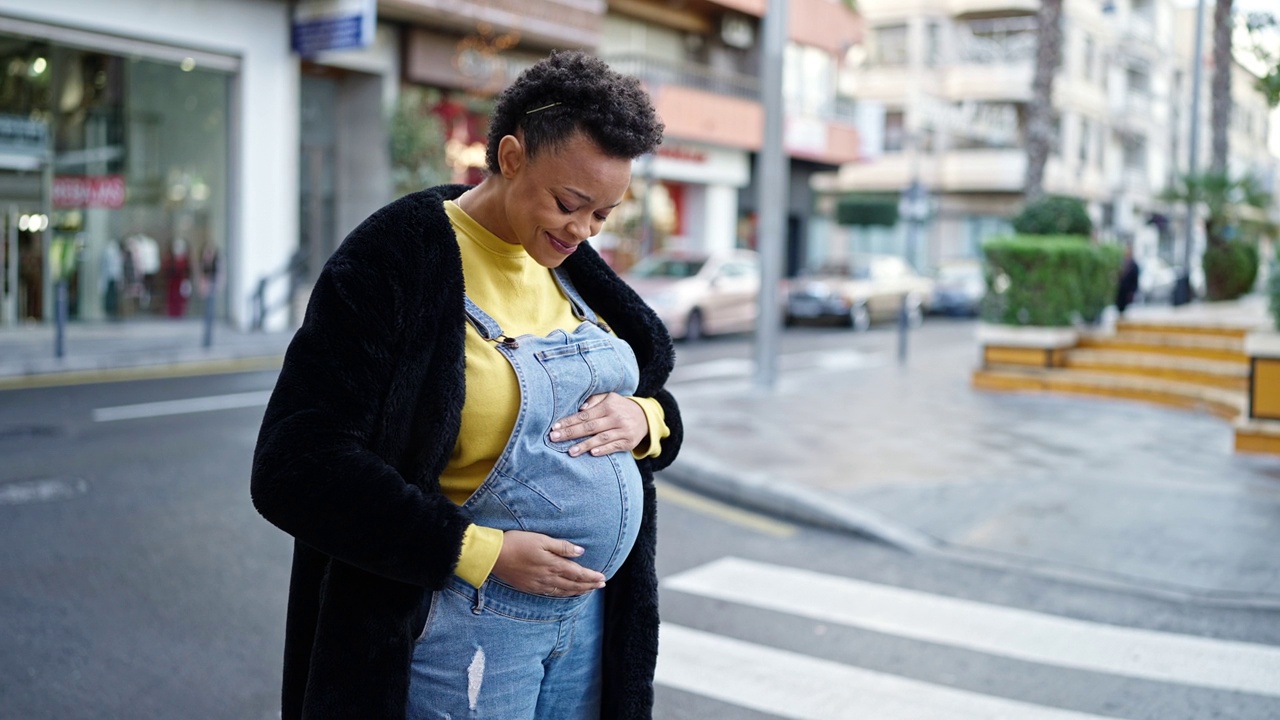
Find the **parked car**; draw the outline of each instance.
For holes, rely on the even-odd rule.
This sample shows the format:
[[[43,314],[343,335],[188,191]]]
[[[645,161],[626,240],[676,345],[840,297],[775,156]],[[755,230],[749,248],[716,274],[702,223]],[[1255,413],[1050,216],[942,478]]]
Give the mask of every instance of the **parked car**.
[[[928,304],[929,312],[941,314],[976,316],[979,312],[982,300],[986,291],[986,284],[983,265],[980,260],[968,258],[943,260],[933,272],[934,286]]]
[[[694,341],[709,335],[753,330],[758,313],[758,299],[760,283],[760,268],[758,256],[754,251],[740,249],[713,253],[686,251],[663,251],[644,258],[623,277],[655,311],[662,320],[673,338]]]
[[[838,320],[859,331],[866,330],[872,323],[899,318],[905,296],[909,321],[918,325],[926,308],[934,285],[932,280],[917,273],[903,258],[892,255],[856,255],[848,262],[825,266],[791,281],[787,295],[785,317],[788,324],[799,321],[822,320]]]

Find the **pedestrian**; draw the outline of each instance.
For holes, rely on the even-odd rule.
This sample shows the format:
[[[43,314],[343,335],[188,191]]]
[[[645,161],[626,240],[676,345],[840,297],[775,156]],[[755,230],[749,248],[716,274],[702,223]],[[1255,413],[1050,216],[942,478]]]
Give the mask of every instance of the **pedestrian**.
[[[1117,292],[1115,304],[1119,314],[1123,315],[1127,307],[1134,301],[1139,285],[1139,279],[1140,269],[1133,256],[1132,246],[1126,245],[1124,249],[1124,256],[1117,288]]]
[[[476,186],[444,185],[412,193],[376,211],[349,235],[325,265],[288,352],[262,423],[252,468],[252,501],[266,518],[295,538],[285,637],[282,718],[296,718],[650,718],[658,625],[653,472],[672,462],[683,438],[678,408],[664,385],[675,360],[671,340],[655,315],[587,243],[629,189],[632,159],[656,149],[663,128],[641,86],[583,52],[558,52],[528,68],[497,100],[489,128],[486,177]]]

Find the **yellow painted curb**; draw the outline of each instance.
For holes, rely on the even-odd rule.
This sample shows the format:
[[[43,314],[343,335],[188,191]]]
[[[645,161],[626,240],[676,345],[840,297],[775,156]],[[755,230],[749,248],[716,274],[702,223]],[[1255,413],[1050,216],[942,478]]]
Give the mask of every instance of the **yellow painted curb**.
[[[0,391],[69,386],[87,384],[121,382],[273,370],[282,367],[283,355],[253,357],[179,362],[160,365],[150,365],[70,371],[28,375],[0,379]]]

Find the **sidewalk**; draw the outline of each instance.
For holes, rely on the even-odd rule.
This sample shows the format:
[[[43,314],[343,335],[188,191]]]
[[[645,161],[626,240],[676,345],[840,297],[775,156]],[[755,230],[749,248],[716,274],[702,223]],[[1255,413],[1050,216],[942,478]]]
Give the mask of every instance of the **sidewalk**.
[[[915,552],[930,553],[1179,599],[1235,605],[1280,608],[1280,458],[1233,454],[1231,425],[1214,417],[1127,401],[978,392],[969,387],[978,352],[971,325],[941,325],[940,344],[927,350],[915,344],[906,367],[899,366],[890,346],[875,356],[813,357],[805,369],[784,369],[773,392],[758,391],[746,377],[683,379],[678,368],[671,387],[682,407],[686,436],[681,456],[661,477],[749,507],[864,535]],[[65,358],[55,359],[52,327],[0,330],[0,389],[70,383],[277,367],[292,333],[244,333],[216,326],[211,349],[201,347],[203,327],[197,320],[68,326]],[[1265,301],[1252,297],[1243,303],[1189,306],[1177,310],[1188,322],[1215,319],[1265,324]],[[1172,309],[1137,307],[1130,317],[1167,317]]]
[[[741,504],[869,536],[914,552],[930,553],[1182,600],[1280,609],[1280,458],[1233,454],[1231,424],[1209,415],[1126,401],[1047,395],[991,393],[972,390],[969,377],[979,360],[971,326],[960,325],[942,347],[916,352],[902,368],[888,347],[878,361],[783,374],[773,392],[759,391],[745,378],[675,384],[687,433],[681,455],[665,478]],[[1266,327],[1265,301],[1251,297],[1240,303],[1189,306],[1185,308],[1134,307],[1129,319],[1173,317],[1187,323],[1222,321]]]
[[[259,367],[277,367],[293,332],[241,332],[223,325],[214,325],[211,347],[203,348],[204,326],[200,320],[157,320],[118,323],[68,324],[64,336],[64,353],[62,358],[55,357],[55,331],[53,326],[28,326],[0,329],[0,389],[80,382],[91,382],[175,373],[187,374]]]

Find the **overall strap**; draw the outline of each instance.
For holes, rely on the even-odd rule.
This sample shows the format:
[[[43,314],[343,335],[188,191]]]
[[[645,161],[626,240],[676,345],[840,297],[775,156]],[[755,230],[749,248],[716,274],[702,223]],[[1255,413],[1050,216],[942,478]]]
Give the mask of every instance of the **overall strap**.
[[[581,320],[593,323],[607,332],[611,332],[610,328],[602,321],[586,303],[573,285],[567,272],[562,265],[552,270],[553,276],[570,303],[576,316]]]
[[[499,323],[476,305],[469,296],[464,295],[464,299],[466,318],[472,325],[483,339],[493,341],[507,341]]]

